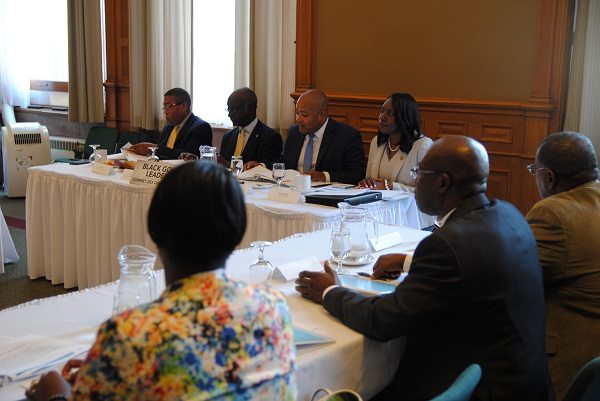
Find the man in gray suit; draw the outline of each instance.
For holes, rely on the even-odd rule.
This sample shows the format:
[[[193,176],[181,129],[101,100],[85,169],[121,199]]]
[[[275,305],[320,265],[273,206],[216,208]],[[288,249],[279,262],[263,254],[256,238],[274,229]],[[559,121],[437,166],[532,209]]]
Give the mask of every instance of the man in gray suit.
[[[551,377],[554,384],[557,399],[562,399],[569,385],[580,368],[593,357],[600,356],[600,218],[600,193],[599,172],[595,151],[589,139],[579,133],[564,132],[551,135],[542,142],[537,151],[535,162],[527,168],[534,177],[542,199],[530,211],[526,217],[534,234],[543,271],[546,301],[546,346]]]
[[[415,400],[430,399],[444,391],[469,364],[478,363],[482,368],[483,374],[472,399],[511,401],[515,400],[544,401],[553,399],[544,346],[544,298],[541,272],[534,239],[525,220],[518,210],[506,202],[488,199],[485,194],[489,166],[487,153],[479,142],[465,136],[448,136],[435,141],[417,167],[416,198],[419,208],[428,214],[440,216],[438,229],[420,242],[414,253],[408,275],[392,294],[370,297],[336,285],[336,276],[327,265],[326,272],[301,272],[295,287],[304,297],[323,304],[328,311],[348,326],[374,339],[382,341],[406,335],[406,346],[393,384],[378,400]],[[406,255],[398,254],[395,264],[388,265],[390,270],[400,270]],[[377,274],[382,276],[386,271],[376,264]]]

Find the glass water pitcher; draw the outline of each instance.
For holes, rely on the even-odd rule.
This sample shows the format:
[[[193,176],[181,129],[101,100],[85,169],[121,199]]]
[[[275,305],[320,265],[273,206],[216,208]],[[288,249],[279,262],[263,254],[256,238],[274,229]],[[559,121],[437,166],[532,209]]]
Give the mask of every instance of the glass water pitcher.
[[[217,164],[217,148],[212,146],[203,145],[199,147],[200,155],[200,160],[203,160],[208,161],[214,164]]]
[[[118,255],[118,259],[120,266],[120,277],[114,297],[113,308],[113,314],[117,314],[134,307],[155,300],[157,296],[156,278],[154,267],[156,255],[144,247],[136,245],[127,245],[122,247]]]
[[[367,223],[373,227],[374,238],[378,238],[378,226],[374,217],[366,208],[358,206],[351,206],[341,202],[339,205],[342,213],[341,228],[350,231],[351,241],[351,250],[344,263],[350,265],[356,265],[368,263],[372,260],[371,247],[369,240],[368,227]]]

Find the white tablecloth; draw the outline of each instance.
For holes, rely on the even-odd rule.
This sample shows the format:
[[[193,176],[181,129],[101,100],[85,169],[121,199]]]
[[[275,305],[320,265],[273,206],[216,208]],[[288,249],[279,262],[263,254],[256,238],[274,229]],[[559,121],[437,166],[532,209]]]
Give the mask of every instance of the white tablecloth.
[[[287,237],[296,233],[310,232],[334,227],[341,221],[342,213],[340,209],[336,208],[307,203],[299,204],[292,204],[272,201],[267,199],[268,191],[264,190],[255,190],[246,196],[247,210],[247,229],[240,245],[243,248],[248,247],[251,241],[262,240],[272,241]],[[409,193],[400,194],[396,191],[382,191],[386,192],[395,192],[395,199],[360,205],[368,209],[377,222],[400,225],[420,229],[417,206],[413,194]],[[393,194],[385,194],[390,197]]]
[[[5,220],[3,213],[0,208],[0,260],[3,263],[0,263],[0,274],[4,273],[4,263],[13,263],[18,261],[19,257],[17,253]]]
[[[29,168],[26,202],[28,273],[30,278],[44,277],[56,284],[64,283],[65,288],[78,287],[82,289],[114,281],[119,278],[119,267],[116,256],[123,245],[138,244],[156,252],[156,247],[146,231],[146,216],[154,189],[130,184],[120,172],[107,176],[91,173],[91,165],[70,165],[61,163]],[[308,232],[331,227],[338,223],[341,218],[340,209],[308,204],[288,204],[266,200],[266,190],[247,195],[248,228],[240,246],[245,248],[253,240],[276,240],[301,232]],[[367,206],[379,221],[419,228],[417,209],[413,194],[407,194],[404,198]]]
[[[319,305],[306,301],[297,294],[292,281],[287,283],[274,283],[285,294],[291,309],[293,325],[333,339],[334,343],[297,347],[297,379],[299,386],[299,400],[308,400],[310,395],[319,387],[340,388],[352,388],[368,399],[390,382],[398,364],[401,353],[402,341],[396,340],[382,343],[371,340],[342,325]],[[38,335],[49,338],[65,340],[75,344],[92,344],[99,324],[110,316],[115,283],[95,288],[37,301],[0,311],[0,349],[10,341],[28,335]],[[322,259],[327,258],[329,230],[297,236],[277,243],[265,249],[265,256],[275,266],[313,256]],[[227,262],[226,271],[232,278],[245,279],[248,275],[248,266],[256,256],[256,250],[242,250],[234,253]],[[399,230],[408,243],[382,252],[401,251],[409,247],[414,248],[416,242],[428,234],[420,231],[395,227],[383,227],[382,231]],[[14,382],[0,389],[0,399],[8,401],[21,398],[24,390],[18,386],[29,383]],[[371,271],[371,264],[366,266],[346,268],[352,271]],[[159,273],[161,288],[165,288],[163,279]],[[32,357],[25,353],[24,358]]]

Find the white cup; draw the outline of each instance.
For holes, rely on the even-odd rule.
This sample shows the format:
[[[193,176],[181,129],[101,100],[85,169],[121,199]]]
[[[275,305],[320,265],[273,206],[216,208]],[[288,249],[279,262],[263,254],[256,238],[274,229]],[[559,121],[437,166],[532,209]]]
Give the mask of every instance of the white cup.
[[[107,150],[105,149],[96,149],[96,153],[100,155],[102,161],[106,161],[107,159]]]
[[[310,191],[311,187],[311,175],[299,174],[294,177],[294,183],[296,191],[298,191],[302,193]]]

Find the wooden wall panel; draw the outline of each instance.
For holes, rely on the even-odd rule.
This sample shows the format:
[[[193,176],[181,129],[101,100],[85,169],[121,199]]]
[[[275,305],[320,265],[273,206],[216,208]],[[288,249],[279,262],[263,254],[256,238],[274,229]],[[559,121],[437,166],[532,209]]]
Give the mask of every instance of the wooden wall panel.
[[[123,130],[130,130],[129,62],[129,52],[128,13],[129,1],[105,0],[106,49],[107,78],[104,84],[106,95],[106,101],[105,122],[107,126]]]
[[[537,0],[537,26],[534,34],[535,50],[532,76],[518,78],[531,81],[530,95],[527,100],[516,94],[503,100],[491,96],[487,99],[422,97],[416,96],[421,111],[424,133],[434,139],[447,135],[467,135],[482,142],[490,154],[490,176],[488,184],[488,194],[492,197],[508,200],[517,206],[524,214],[539,198],[533,177],[528,174],[525,167],[533,161],[537,146],[548,134],[558,131],[562,124],[566,80],[568,69],[570,34],[575,0]],[[371,139],[376,135],[378,111],[386,97],[365,93],[363,88],[371,82],[354,75],[353,81],[344,83],[346,89],[339,93],[323,84],[330,101],[330,113],[332,117],[348,123],[360,130],[367,151]],[[334,37],[322,38],[315,30],[314,16],[318,14],[317,6],[321,4],[315,0],[297,0],[297,77],[296,90],[290,95],[296,98],[308,89],[315,87],[315,66],[319,65],[318,55],[327,54],[317,46],[327,46],[330,41],[335,51],[339,46]],[[386,42],[371,41],[369,46],[381,47],[381,55],[387,54]],[[380,81],[386,77],[378,76],[372,78]],[[468,47],[463,54],[470,57]],[[360,57],[360,49],[353,55]],[[376,63],[382,60],[371,60]]]

